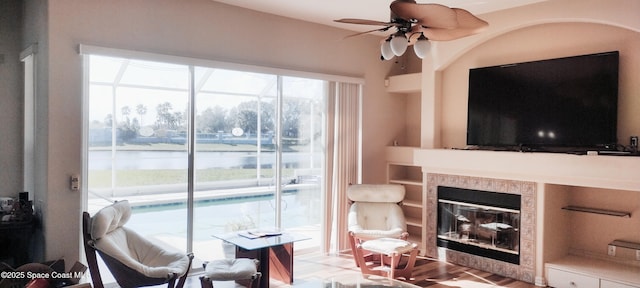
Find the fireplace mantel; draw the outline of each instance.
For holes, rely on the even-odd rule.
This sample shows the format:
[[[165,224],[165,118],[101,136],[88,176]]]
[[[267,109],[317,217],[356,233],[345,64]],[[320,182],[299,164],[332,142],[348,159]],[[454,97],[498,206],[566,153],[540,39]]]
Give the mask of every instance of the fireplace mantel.
[[[544,264],[578,251],[604,259],[609,256],[600,249],[611,242],[608,236],[593,238],[587,243],[583,241],[574,246],[571,237],[585,238],[590,233],[597,232],[592,229],[584,229],[585,218],[594,216],[587,213],[568,213],[562,208],[573,205],[624,211],[636,210],[637,206],[629,205],[623,200],[610,200],[610,195],[632,200],[640,189],[640,157],[631,156],[578,155],[555,153],[530,153],[499,151],[435,149],[401,146],[389,146],[386,151],[387,162],[391,166],[412,167],[397,175],[388,175],[390,183],[410,183],[423,189],[423,197],[416,197],[421,201],[414,207],[420,207],[422,218],[416,222],[421,229],[417,234],[426,256],[439,257],[443,252],[448,261],[509,277],[544,286],[545,278]],[[524,201],[529,210],[521,215],[528,215],[521,229],[528,234],[521,235],[521,241],[527,249],[521,251],[521,262],[519,266],[508,264],[496,265],[496,260],[471,258],[436,246],[437,199],[434,192],[439,185],[504,193],[527,195]],[[637,216],[622,219],[614,218],[596,219],[602,223],[613,223],[608,233],[615,240],[625,234],[626,229],[636,227]],[[573,224],[582,225],[580,231],[568,232]],[[601,194],[610,201],[604,201],[601,208],[597,194]],[[584,193],[588,198],[572,197],[577,193]],[[621,255],[615,261],[627,261],[626,255]],[[413,177],[415,170],[421,170],[421,177]],[[626,208],[616,209],[621,206]]]
[[[440,149],[422,149],[416,148],[413,152],[413,165],[421,166],[424,172],[431,173],[436,173],[526,181],[553,184],[628,190],[640,192],[640,157],[628,156],[580,155],[557,153],[530,153],[499,151]]]

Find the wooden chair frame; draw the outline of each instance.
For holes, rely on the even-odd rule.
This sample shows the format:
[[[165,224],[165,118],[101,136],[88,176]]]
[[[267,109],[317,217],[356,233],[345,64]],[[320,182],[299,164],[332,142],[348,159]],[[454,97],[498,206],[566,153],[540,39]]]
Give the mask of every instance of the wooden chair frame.
[[[415,248],[410,251],[407,257],[403,257],[405,254],[394,253],[389,255],[370,251],[363,249],[359,243],[357,243],[354,256],[358,266],[361,270],[362,274],[369,275],[377,275],[393,279],[400,278],[407,280],[411,279],[413,270],[419,249]]]
[[[91,217],[88,212],[83,212],[82,220],[83,230],[83,243],[89,269],[94,288],[105,288],[100,273],[97,258],[97,254],[99,254],[107,266],[118,283],[122,288],[148,286],[153,285],[158,285],[166,283],[168,288],[182,288],[188,276],[194,255],[191,253],[188,254],[189,260],[189,265],[185,274],[180,277],[176,275],[169,278],[154,278],[148,277],[122,264],[115,259],[99,251],[92,246],[93,241],[90,234]]]

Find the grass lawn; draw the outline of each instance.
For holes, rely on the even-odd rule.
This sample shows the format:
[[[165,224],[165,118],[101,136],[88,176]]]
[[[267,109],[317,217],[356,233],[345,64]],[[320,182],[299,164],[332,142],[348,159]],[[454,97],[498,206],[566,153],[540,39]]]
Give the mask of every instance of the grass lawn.
[[[115,177],[117,182],[116,187],[125,187],[151,185],[176,184],[187,182],[187,170],[183,169],[150,169],[148,170],[117,170]],[[204,169],[196,171],[196,178],[198,182],[211,182],[229,180],[256,179],[256,169],[230,168],[226,169]],[[124,144],[116,146],[116,149],[120,151],[186,151],[186,145],[162,143],[157,144],[141,145]],[[218,152],[255,152],[257,148],[256,145],[240,144],[236,145],[224,144],[208,144],[197,144],[197,151]],[[93,188],[106,188],[111,187],[112,175],[112,170],[93,170],[89,172],[88,184]],[[308,146],[286,146],[285,151],[308,151]],[[269,178],[273,177],[274,173],[273,169],[262,169],[260,172],[263,178]],[[113,147],[109,146],[98,146],[94,147],[90,147],[90,151],[108,151]],[[294,174],[294,169],[283,169],[283,176],[290,176]],[[270,147],[263,147],[263,152],[274,152]]]
[[[140,144],[124,144],[115,146],[117,150],[128,151],[187,151],[187,145],[163,143],[156,143],[154,144],[148,144],[144,145]],[[220,152],[255,152],[257,149],[256,145],[242,144],[233,145],[231,144],[203,143],[196,144],[197,151]],[[283,150],[288,152],[303,151],[308,151],[310,146],[300,145],[284,145]],[[110,146],[93,146],[88,149],[91,151],[107,151],[113,148]],[[262,151],[273,152],[273,147],[269,146],[262,146]]]
[[[128,187],[133,186],[156,185],[187,183],[187,170],[165,169],[155,169],[153,170],[120,170],[116,171],[116,179],[117,183],[116,187]],[[196,171],[196,178],[198,182],[211,182],[227,180],[256,179],[256,169],[206,169]],[[106,188],[111,187],[111,178],[112,174],[110,170],[94,170],[89,173],[88,185],[92,188]],[[271,169],[264,169],[260,171],[264,179],[273,177],[274,171]],[[283,169],[283,176],[289,176],[293,175],[294,169]]]

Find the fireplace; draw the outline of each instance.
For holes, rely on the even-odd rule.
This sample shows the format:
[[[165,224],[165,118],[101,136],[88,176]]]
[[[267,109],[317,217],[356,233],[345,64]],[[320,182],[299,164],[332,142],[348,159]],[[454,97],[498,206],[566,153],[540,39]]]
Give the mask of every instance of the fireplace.
[[[520,212],[521,196],[517,195],[443,186],[438,186],[437,190],[438,208],[437,246],[515,264],[519,264],[520,260],[519,254],[520,244]]]
[[[489,272],[531,283],[535,283],[536,271],[536,210],[537,186],[535,182],[433,173],[426,173],[426,195],[427,199],[425,256],[467,267]],[[448,207],[459,212],[483,209],[490,205],[493,214],[504,211],[520,211],[508,216],[503,215],[494,217],[502,219],[494,225],[506,229],[499,232],[490,229],[477,237],[486,241],[485,245],[497,248],[493,250],[506,253],[506,258],[518,258],[517,262],[506,259],[498,260],[492,255],[456,250],[452,240],[439,237],[438,208],[440,204],[438,200],[438,187],[460,188],[462,192],[450,193],[455,195],[470,194],[473,199],[449,199],[449,203],[454,202],[471,202],[477,207]],[[470,230],[468,234],[463,231],[459,238],[471,237],[471,227],[463,227]],[[501,194],[498,199],[506,199],[507,205],[503,205],[502,201],[492,197],[497,194]],[[487,252],[490,250],[477,245],[473,249]],[[513,236],[509,228],[517,229],[517,237]],[[490,217],[486,215],[479,215],[486,223]],[[453,220],[449,220],[449,226],[454,232]],[[448,242],[447,248],[440,244],[445,240]],[[488,245],[492,235],[496,241]],[[472,219],[473,215],[466,215],[466,219]],[[497,223],[503,223],[513,227],[502,226]],[[488,228],[493,228],[492,225],[484,225]]]

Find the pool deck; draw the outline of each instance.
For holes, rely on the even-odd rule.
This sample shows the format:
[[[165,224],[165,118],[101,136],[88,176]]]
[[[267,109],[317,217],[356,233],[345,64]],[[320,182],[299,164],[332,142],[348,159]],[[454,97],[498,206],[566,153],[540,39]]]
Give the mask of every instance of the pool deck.
[[[150,194],[144,193],[118,196],[114,197],[90,197],[87,209],[91,215],[101,208],[111,204],[116,201],[128,200],[132,208],[141,207],[147,207],[171,205],[186,205],[187,197],[186,191],[182,192],[164,193]],[[237,199],[269,196],[274,194],[274,186],[257,186],[255,187],[249,187],[196,191],[194,194],[194,202],[214,201],[228,199]],[[317,187],[317,184],[287,184],[285,190],[296,190]]]

